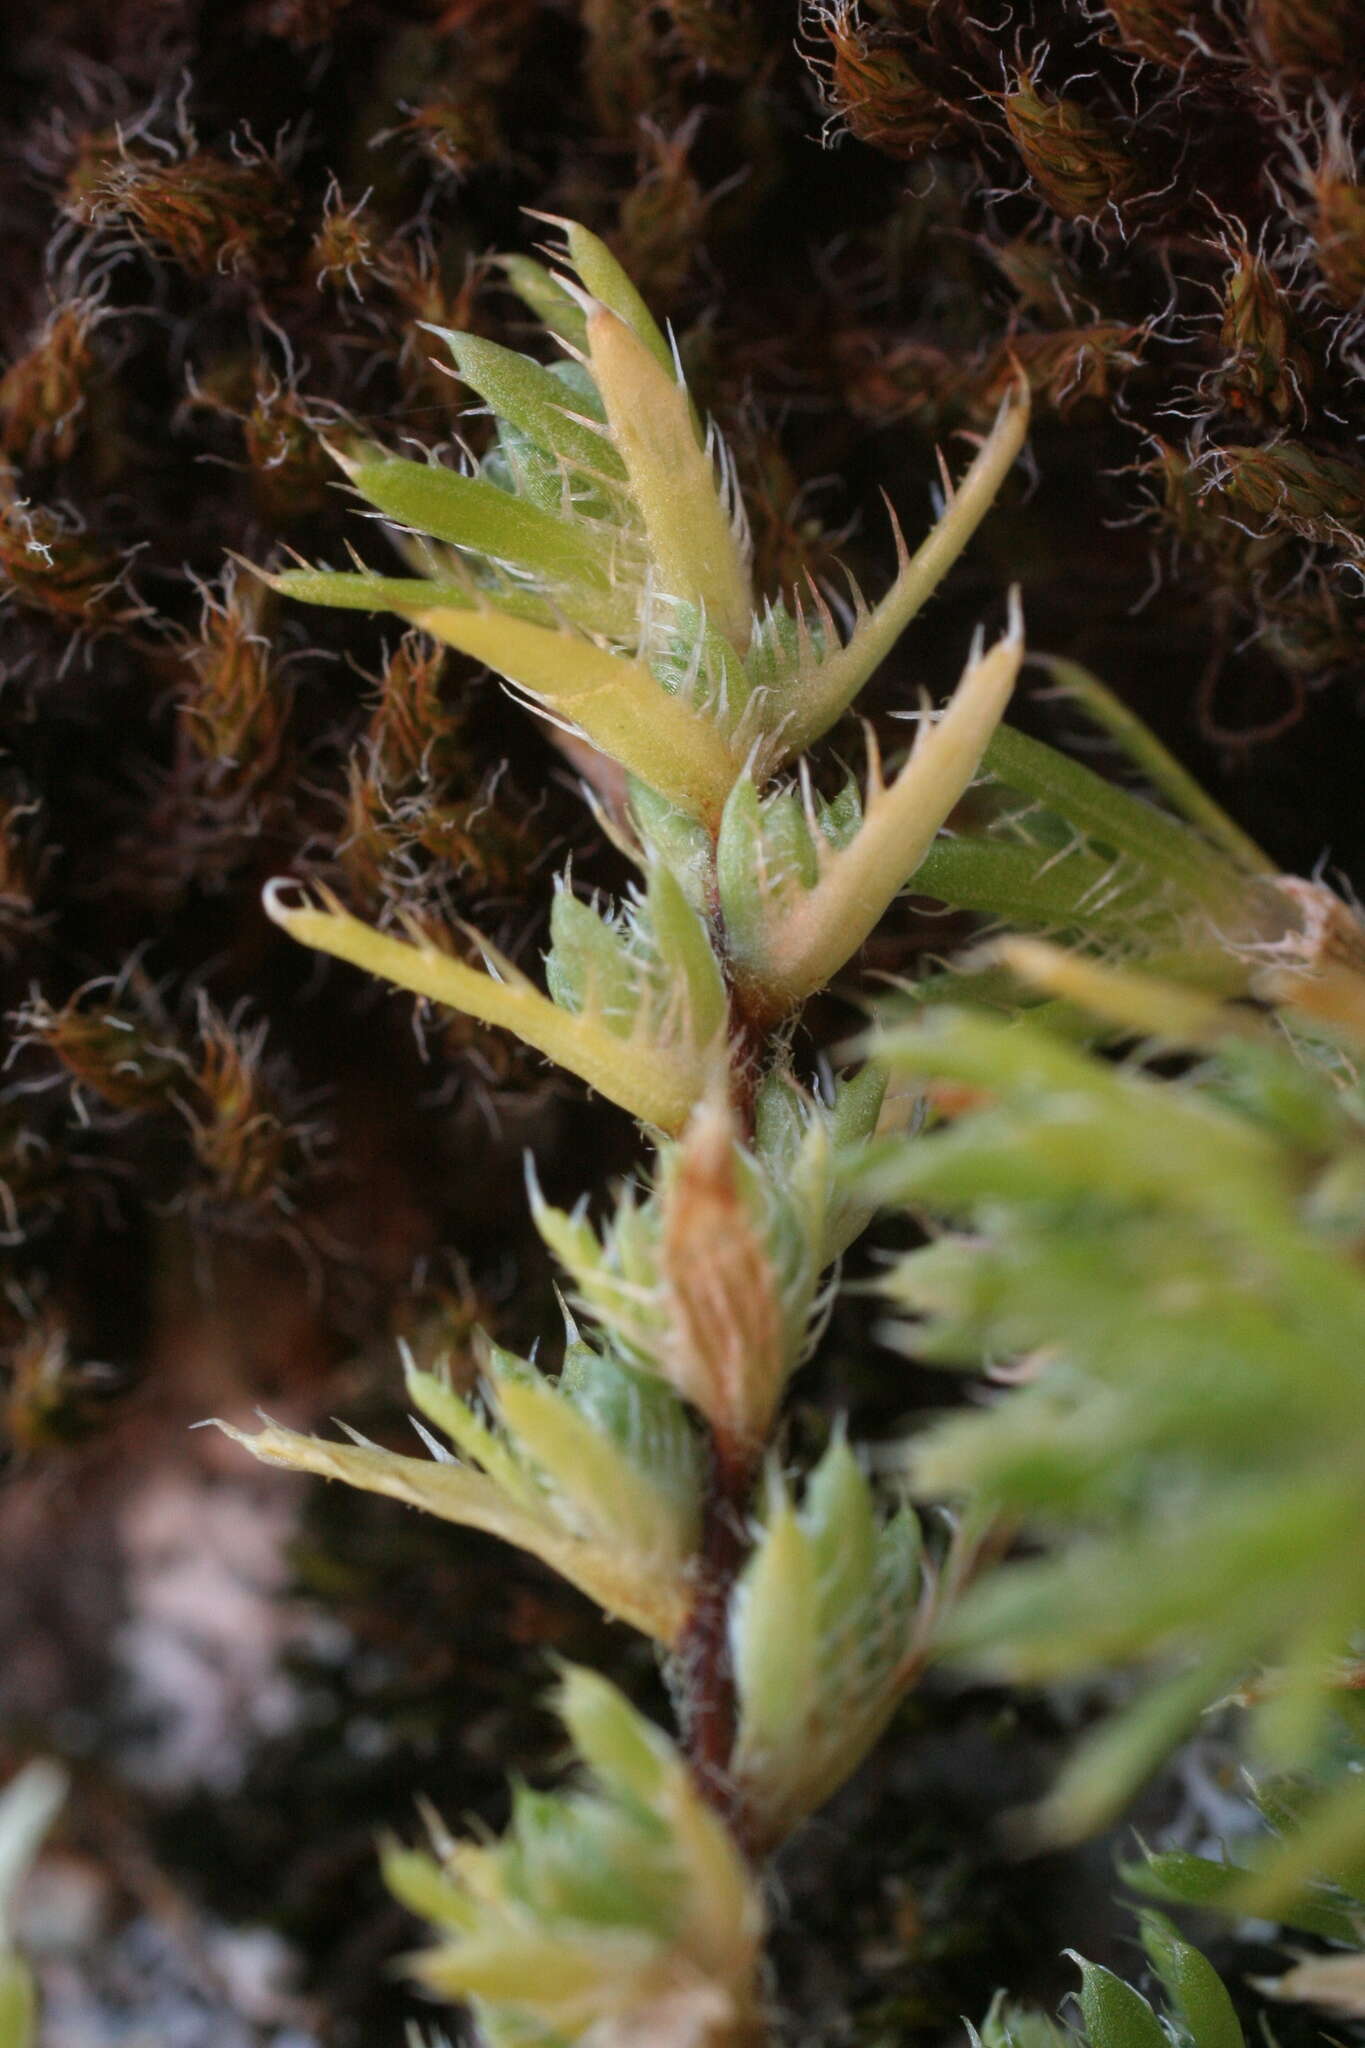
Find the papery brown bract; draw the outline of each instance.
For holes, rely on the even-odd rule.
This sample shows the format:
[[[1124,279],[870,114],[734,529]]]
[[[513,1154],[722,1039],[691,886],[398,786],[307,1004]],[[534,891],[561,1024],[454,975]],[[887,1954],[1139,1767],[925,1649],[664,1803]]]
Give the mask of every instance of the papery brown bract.
[[[1064,219],[1093,219],[1109,208],[1118,209],[1141,188],[1142,170],[1111,124],[1071,97],[1050,95],[1036,88],[1033,73],[1024,68],[1002,100],[1005,121],[1030,180]]]
[[[113,132],[85,137],[67,182],[64,206],[73,222],[104,231],[125,228],[151,249],[200,276],[220,271],[238,271],[277,260],[276,246],[292,220],[294,201],[281,159],[247,135],[229,156],[198,148],[191,131],[182,125],[178,138],[179,153],[169,154]]]
[[[899,159],[913,161],[930,152],[960,127],[955,109],[917,75],[907,51],[861,14],[855,0],[835,0],[835,4],[815,6],[806,13],[807,63],[825,81],[831,122],[853,137]]]

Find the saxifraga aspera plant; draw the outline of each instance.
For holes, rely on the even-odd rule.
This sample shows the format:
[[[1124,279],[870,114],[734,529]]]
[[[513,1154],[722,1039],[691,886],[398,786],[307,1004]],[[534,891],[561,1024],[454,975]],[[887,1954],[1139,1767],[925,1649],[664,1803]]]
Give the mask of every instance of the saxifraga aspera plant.
[[[930,1654],[961,1653],[1024,1683],[1144,1659],[1168,1675],[1092,1736],[1038,1818],[1055,1839],[1104,1822],[1208,1706],[1242,1686],[1263,1770],[1312,1773],[1294,1833],[1224,1885],[1228,1900],[1271,1912],[1362,1831],[1356,1766],[1331,1749],[1359,1616],[1360,1048],[1365,1045],[1365,940],[1356,914],[1320,882],[1282,876],[1086,670],[1051,660],[1053,682],[1165,799],[1161,807],[1000,723],[1024,653],[1017,609],[888,781],[869,733],[867,776],[823,797],[807,760],[969,540],[1023,444],[1028,402],[1012,394],[938,523],[873,610],[857,594],[844,631],[822,593],[756,605],[742,515],[723,448],[697,419],[671,348],[603,244],[565,223],[569,276],[508,257],[507,278],[564,350],[552,368],[467,334],[438,332],[496,424],[483,462],[459,471],[348,443],[333,452],[415,573],[293,569],[268,579],[286,597],[389,611],[496,670],[549,719],[603,826],[640,878],[616,913],[556,886],[544,992],[474,932],[465,961],[416,924],[372,930],[322,890],[272,883],[267,908],[291,936],[519,1037],[638,1118],[657,1157],[601,1230],[531,1194],[538,1228],[570,1279],[559,1373],[485,1344],[482,1407],[437,1373],[408,1370],[427,1458],[266,1428],[242,1439],[260,1458],[376,1491],[518,1544],[658,1645],[681,1725],[676,1745],[592,1672],[566,1670],[557,1703],[589,1781],[556,1796],[517,1791],[505,1839],[389,1852],[389,1882],[437,1936],[415,1967],[433,1992],[472,2003],[485,2040],[505,2048],[742,2048],[766,2040],[760,1862],[850,1774]],[[818,1336],[835,1264],[879,1201],[909,1202],[933,1238],[892,1276],[911,1351],[954,1364],[1024,1359],[1023,1385],[920,1436],[906,1465],[912,1488],[960,1509],[931,1547],[905,1498],[880,1503],[841,1431],[807,1474],[785,1470],[773,1447],[785,1385]],[[904,889],[1033,932],[922,981],[885,1019],[864,1068],[825,1088],[802,1076],[796,1024]],[[1022,1525],[1048,1553],[982,1573]],[[1146,1046],[1181,1058],[1173,1074],[1140,1069]],[[887,1072],[909,1084],[887,1112]]]
[[[818,1336],[834,1264],[870,1213],[840,1192],[833,1160],[877,1128],[885,1084],[871,1066],[824,1090],[802,1080],[791,1049],[803,1003],[843,970],[918,867],[975,773],[1011,693],[1024,650],[1017,603],[1003,638],[976,649],[946,710],[925,719],[900,771],[885,776],[869,734],[866,776],[822,797],[803,756],[841,716],[971,537],[1023,445],[1028,403],[1012,394],[929,535],[872,609],[857,594],[843,631],[821,591],[759,605],[751,584],[745,519],[725,450],[697,418],[670,345],[601,241],[564,223],[570,277],[516,256],[506,276],[563,349],[551,367],[467,333],[436,332],[497,423],[488,454],[462,472],[351,444],[334,450],[353,487],[391,526],[412,575],[292,569],[268,579],[286,597],[390,612],[495,670],[552,723],[639,881],[617,910],[582,900],[563,876],[554,895],[544,992],[474,933],[475,966],[413,930],[372,930],[321,890],[271,883],[269,913],[292,937],[519,1037],[638,1118],[656,1147],[646,1186],[626,1188],[601,1232],[531,1193],[539,1230],[568,1275],[572,1307],[558,1376],[488,1344],[481,1409],[436,1374],[408,1373],[428,1457],[310,1438],[271,1424],[241,1441],[265,1461],[345,1480],[518,1544],[659,1645],[681,1723],[677,1747],[601,1679],[579,1668],[563,1675],[558,1705],[592,1784],[556,1797],[519,1791],[504,1840],[391,1853],[390,1881],[438,1936],[416,1968],[438,1994],[471,2001],[492,2044],[756,2043],[765,2039],[758,1861],[837,1787],[867,1752],[923,1660],[934,1597],[919,1521],[903,1500],[881,1505],[841,1432],[803,1480],[782,1470],[771,1448],[784,1388]]]

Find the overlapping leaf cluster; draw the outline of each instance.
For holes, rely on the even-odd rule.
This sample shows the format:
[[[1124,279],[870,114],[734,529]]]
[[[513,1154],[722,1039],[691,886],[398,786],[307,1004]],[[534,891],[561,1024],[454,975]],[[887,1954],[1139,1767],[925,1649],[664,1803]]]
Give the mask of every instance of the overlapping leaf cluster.
[[[1001,949],[1019,972],[1066,1006],[1073,1032],[951,1008],[884,1024],[880,1055],[950,1110],[935,1130],[864,1165],[859,1185],[939,1220],[932,1243],[900,1262],[891,1285],[907,1350],[943,1365],[996,1368],[1019,1385],[932,1429],[913,1446],[916,1483],[1042,1540],[1041,1552],[984,1577],[946,1626],[947,1645],[1024,1681],[1157,1660],[1160,1679],[1087,1741],[1048,1805],[1047,1827],[1071,1837],[1110,1813],[1209,1707],[1257,1673],[1254,1743],[1264,1761],[1297,1768],[1318,1751],[1365,1608],[1360,1484],[1365,1441],[1365,1292],[1357,1260],[1365,1214],[1365,1114],[1351,1058],[1304,1009],[1331,1008],[1338,1032],[1359,1023],[1332,993],[1341,961],[1276,975],[1286,1008],[1265,1014],[1015,941]],[[1075,1042],[1074,1018],[1089,1008],[1093,1032],[1187,1053],[1185,1071],[1165,1074],[1137,1053],[1116,1064]],[[1344,1825],[1360,1828],[1357,1798]]]
[[[1075,2041],[1092,2048],[1161,2048],[1173,2041],[1181,2048],[1243,2048],[1244,2033],[1228,1990],[1206,1957],[1186,1942],[1163,1914],[1145,1909],[1139,1916],[1142,1947],[1164,1995],[1159,2008],[1112,1970],[1074,1955],[1083,1980],[1076,2000],[1078,2024],[1061,2025],[1044,2015],[998,1996],[980,2029],[970,2028],[972,2040],[982,2048],[1063,2048]]]
[[[384,1864],[394,1893],[432,1925],[440,1938],[418,1964],[423,1980],[441,1995],[473,2000],[489,2048],[543,2048],[579,2039],[757,2044],[764,2038],[757,1988],[763,1909],[751,1875],[723,1821],[704,1804],[683,1760],[669,1742],[599,1677],[571,1668],[559,1688],[558,1710],[592,1779],[592,1786],[552,1796],[518,1788],[508,1835],[496,1845],[437,1840],[434,1855],[391,1847]]]
[[[571,1731],[611,1795],[607,1802],[523,1801],[501,1850],[456,1853],[434,1917],[460,1938],[426,1966],[431,1981],[478,1997],[490,2039],[650,2039],[658,2002],[678,1998],[677,2041],[747,2042],[759,2008],[754,1942],[724,1963],[665,1916],[634,1924],[671,1869],[686,1893],[698,1826],[755,1852],[775,1845],[839,1784],[870,1747],[924,1659],[931,1602],[917,1518],[904,1506],[883,1509],[842,1435],[801,1483],[770,1456],[784,1388],[820,1333],[831,1267],[871,1212],[836,1179],[835,1152],[870,1137],[883,1106],[879,1070],[814,1087],[796,1065],[791,1028],[805,999],[843,969],[915,871],[976,772],[1023,656],[1018,608],[994,648],[975,647],[959,690],[889,779],[870,738],[867,782],[821,798],[803,757],[793,778],[781,770],[838,719],[976,528],[1021,446],[1028,408],[1012,395],[928,538],[873,609],[856,595],[843,631],[822,591],[760,603],[728,458],[696,414],[670,347],[606,247],[580,227],[564,223],[570,275],[513,257],[506,274],[564,351],[553,366],[464,333],[437,333],[496,426],[479,462],[419,464],[353,443],[334,452],[415,574],[293,568],[269,576],[279,595],[347,608],[388,607],[425,635],[487,663],[547,717],[639,880],[618,909],[580,898],[566,872],[555,892],[543,989],[475,932],[462,960],[420,928],[371,928],[327,893],[272,883],[266,908],[291,936],[518,1037],[638,1117],[656,1136],[654,1171],[599,1224],[532,1197],[537,1226],[570,1280],[573,1314],[558,1375],[486,1346],[483,1406],[437,1376],[409,1374],[430,1457],[308,1438],[271,1424],[241,1441],[267,1461],[341,1478],[517,1543],[665,1649],[697,1792],[638,1726],[629,1741],[652,1765],[622,1778],[569,1713]],[[613,1880],[588,1897],[598,1864]]]

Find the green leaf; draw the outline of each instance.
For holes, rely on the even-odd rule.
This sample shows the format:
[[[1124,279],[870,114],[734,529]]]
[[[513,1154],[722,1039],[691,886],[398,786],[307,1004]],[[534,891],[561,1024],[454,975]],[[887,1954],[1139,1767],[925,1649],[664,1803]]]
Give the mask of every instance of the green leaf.
[[[502,1026],[645,1121],[669,1132],[680,1129],[706,1088],[711,1072],[690,1048],[676,1042],[623,1040],[591,1016],[574,1017],[539,992],[506,961],[497,961],[499,978],[465,964],[426,941],[407,941],[379,931],[344,912],[334,901],[286,903],[283,892],[295,886],[284,880],[268,886],[264,899],[268,916],[298,942],[347,961],[416,994],[447,1005],[488,1024]]]
[[[843,1616],[856,1620],[867,1601],[872,1587],[877,1555],[879,1532],[869,1485],[841,1430],[810,1474],[799,1518],[811,1542],[819,1589],[822,1624],[827,1628],[837,1625]]]
[[[337,572],[309,568],[264,575],[263,580],[278,594],[306,603],[367,612],[390,610],[411,617],[420,609],[435,607],[443,611],[470,610],[488,601],[488,595],[472,584],[439,579],[388,577],[366,571]],[[553,623],[553,611],[545,600],[529,592],[498,592],[498,604],[513,616]]]
[[[1074,2048],[1074,2037],[1048,2016],[1011,2001],[1003,1991],[997,1991],[979,2033],[968,2024],[968,2031],[975,2048]]]
[[[461,379],[484,399],[496,415],[511,422],[539,447],[570,468],[594,477],[624,482],[627,468],[605,432],[582,416],[582,410],[561,380],[526,356],[471,334],[429,325],[448,345]]]
[[[348,477],[359,493],[388,518],[451,544],[531,572],[549,583],[577,584],[596,591],[606,586],[603,544],[585,525],[560,517],[488,482],[441,466],[388,457],[341,461]]]
[[[1240,1901],[1254,1874],[1243,1867],[1182,1851],[1149,1852],[1141,1862],[1122,1862],[1118,1874],[1132,1889],[1165,1902],[1233,1913],[1241,1910]],[[1303,1893],[1283,1899],[1277,1908],[1277,1917],[1286,1927],[1336,1943],[1358,1946],[1360,1935],[1358,1920],[1344,1905]]]
[[[1045,804],[1074,827],[1119,852],[1129,854],[1147,868],[1186,889],[1194,900],[1216,910],[1232,909],[1241,898],[1240,880],[1226,855],[1187,826],[1144,799],[1122,791],[1073,759],[1013,728],[1000,727],[985,752],[982,767],[1014,789]]]
[[[1243,2032],[1225,1984],[1205,1957],[1182,1939],[1168,1918],[1152,1909],[1142,1909],[1138,1915],[1146,1954],[1160,1977],[1170,2001],[1196,2048],[1245,2048]]]
[[[811,1109],[809,1100],[788,1074],[775,1067],[762,1079],[755,1103],[755,1152],[769,1173],[780,1180],[791,1171],[799,1155]]]
[[[1078,845],[1058,859],[1044,860],[1037,850],[972,836],[941,836],[928,850],[913,877],[913,892],[956,908],[1023,925],[1134,935],[1153,919],[1170,914],[1155,896],[1153,877],[1147,868],[1137,868],[1120,886],[1112,862]]]
[[[705,923],[669,869],[658,863],[649,872],[646,900],[650,930],[659,955],[665,987],[684,999],[688,1033],[697,1047],[710,1046],[725,1029],[728,1012],[727,995],[722,971]]]
[[[730,642],[711,625],[697,605],[679,599],[662,605],[663,619],[655,629],[648,665],[667,689],[712,718],[733,741],[750,730],[745,714],[752,694],[749,676]]]
[[[404,1373],[407,1393],[421,1413],[447,1436],[463,1457],[480,1465],[509,1498],[533,1513],[540,1511],[543,1496],[533,1477],[522,1468],[507,1443],[475,1414],[474,1409],[443,1380],[415,1368],[409,1359]]]
[[[770,1770],[792,1745],[803,1741],[817,1683],[818,1589],[815,1552],[791,1504],[783,1497],[769,1516],[761,1538],[733,1596],[731,1615],[731,1653],[740,1705],[740,1724],[734,1763],[741,1775],[747,1767]]]
[[[735,953],[742,975],[777,1016],[829,982],[870,934],[893,899],[911,879],[949,813],[971,781],[1013,689],[1024,649],[1017,620],[1009,636],[970,664],[941,719],[924,732],[893,784],[883,785],[875,759],[869,792],[857,833],[838,849],[811,837],[819,858],[818,880],[802,888],[803,877],[788,875],[776,883],[766,867],[760,874],[756,915],[744,916],[735,936]],[[735,855],[718,849],[718,871],[723,881],[734,872]]]
[[[647,1811],[656,1805],[668,1761],[668,1745],[658,1730],[630,1707],[619,1691],[596,1673],[573,1664],[565,1670],[558,1691],[557,1707],[577,1751],[604,1786],[635,1800]]]
[[[665,865],[683,889],[694,908],[706,916],[709,912],[715,875],[711,834],[693,818],[632,776],[629,789],[631,816],[641,843],[646,865]]]
[[[722,814],[716,848],[716,874],[720,905],[730,951],[740,961],[760,958],[773,913],[772,906],[780,892],[799,893],[812,887],[818,873],[814,848],[796,800],[789,792],[762,801],[753,775],[746,772],[734,782]]]
[[[802,753],[842,715],[951,568],[992,506],[1004,479],[1023,446],[1029,419],[1028,389],[1021,382],[1003,403],[990,434],[950,500],[946,510],[912,558],[896,528],[900,567],[891,591],[871,612],[863,611],[847,644],[839,645],[830,620],[819,643],[807,622],[799,622],[803,641],[796,674],[785,692],[780,739],[784,758]]]
[[[837,1148],[857,1148],[874,1135],[885,1098],[887,1075],[884,1068],[869,1060],[856,1074],[840,1078],[836,1084],[835,1099],[831,1122],[831,1138]]]
[[[621,931],[590,904],[583,902],[562,879],[555,889],[550,918],[551,946],[545,961],[547,985],[556,1005],[576,1015],[589,1014],[623,1039],[634,1029],[644,991],[640,963]]]
[[[716,724],[667,692],[644,665],[611,652],[568,630],[555,630],[513,619],[501,605],[476,611],[414,606],[406,615],[435,638],[483,662],[573,722],[595,746],[693,818],[718,819],[739,767]]]
[[[1090,671],[1077,662],[1054,656],[1035,657],[1051,676],[1058,693],[1080,704],[1096,724],[1102,727],[1165,799],[1211,842],[1220,845],[1238,866],[1252,874],[1274,874],[1273,864],[1210,797],[1149,728]]]
[[[701,1492],[700,1447],[683,1405],[664,1380],[642,1372],[580,1341],[568,1342],[558,1388],[599,1432],[609,1437],[636,1469],[647,1475],[660,1497],[672,1502],[679,1523],[690,1528],[695,1521]]]
[[[546,329],[562,342],[582,352],[586,350],[586,316],[578,302],[548,268],[534,259],[521,254],[508,254],[497,259],[511,288]]]
[[[1171,2048],[1161,2024],[1146,2001],[1130,1986],[1108,1970],[1068,1951],[1082,1972],[1081,2009],[1090,2048]]]
[[[662,1574],[681,1570],[693,1549],[700,1515],[695,1500],[689,1513],[680,1513],[673,1496],[653,1484],[652,1475],[633,1464],[614,1442],[540,1376],[495,1371],[494,1382],[499,1411],[510,1436],[543,1473],[558,1496],[572,1507],[571,1519],[598,1540],[640,1560],[656,1562]]]
[[[711,626],[741,655],[749,641],[753,608],[746,549],[720,492],[710,454],[698,445],[686,392],[625,323],[603,306],[588,316],[592,368],[605,403],[614,446],[624,464],[633,497],[643,522],[661,593],[695,604]]]
[[[387,1888],[408,1911],[438,1926],[460,1934],[476,1924],[476,1914],[465,1892],[437,1863],[429,1854],[404,1848],[395,1842],[387,1842],[381,1852],[380,1867],[383,1880]]]
[[[644,299],[605,243],[577,221],[556,221],[564,230],[570,259],[587,292],[628,326],[671,378],[675,375],[673,356],[667,340],[651,314]]]

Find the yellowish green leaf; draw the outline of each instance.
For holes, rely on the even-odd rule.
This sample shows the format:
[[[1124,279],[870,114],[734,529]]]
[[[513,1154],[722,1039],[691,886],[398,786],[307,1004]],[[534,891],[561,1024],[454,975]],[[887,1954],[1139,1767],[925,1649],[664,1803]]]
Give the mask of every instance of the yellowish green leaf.
[[[664,1571],[682,1571],[695,1544],[696,1528],[680,1520],[672,1501],[604,1435],[548,1384],[519,1376],[498,1375],[495,1380],[498,1409],[510,1434],[543,1471],[552,1487],[570,1503],[576,1517],[595,1540],[640,1559],[656,1561]]]
[[[217,1425],[264,1463],[332,1479],[400,1501],[442,1519],[497,1536],[536,1557],[595,1599],[606,1610],[663,1643],[672,1642],[685,1621],[691,1602],[685,1581],[662,1566],[646,1569],[640,1559],[565,1531],[554,1521],[549,1502],[539,1514],[510,1499],[492,1478],[459,1465],[406,1456],[371,1445],[331,1443],[266,1422],[254,1435],[223,1423]]]
[[[795,876],[759,906],[759,917],[745,920],[747,946],[739,964],[746,978],[775,1015],[787,1010],[830,980],[869,935],[896,894],[909,882],[943,822],[969,785],[1012,692],[1023,653],[1022,635],[1017,623],[1008,635],[970,665],[942,718],[921,734],[909,761],[891,785],[883,785],[875,764],[863,819],[853,839],[836,851],[816,837],[821,873],[814,887],[806,890]]]
[[[785,758],[802,753],[843,714],[957,559],[992,506],[1004,480],[1023,446],[1029,419],[1029,395],[1022,381],[1002,404],[990,434],[952,496],[942,517],[912,557],[903,551],[896,582],[878,605],[861,619],[853,635],[843,647],[825,651],[810,663],[806,686],[794,695],[779,733]]]
[[[514,619],[498,608],[468,611],[415,605],[404,614],[432,636],[481,661],[573,723],[593,744],[692,818],[717,821],[739,766],[717,726],[676,697],[670,696],[644,664],[606,650],[570,630],[556,630]]]
[[[633,498],[642,517],[661,592],[697,604],[710,625],[742,654],[748,643],[752,622],[752,601],[746,553],[721,494],[710,455],[697,442],[685,390],[624,321],[602,306],[590,314],[588,324],[592,368],[605,403],[614,444],[624,461]]]
[[[741,1714],[733,1766],[739,1775],[762,1775],[771,1758],[782,1758],[792,1745],[804,1741],[817,1684],[818,1586],[814,1550],[790,1502],[782,1498],[769,1518],[760,1542],[736,1590],[732,1607],[731,1648]]]
[[[300,943],[329,953],[427,999],[448,1005],[485,1023],[510,1029],[527,1043],[647,1123],[667,1132],[678,1132],[705,1088],[709,1072],[699,1057],[683,1047],[619,1039],[591,1016],[575,1016],[555,1005],[502,962],[502,979],[464,964],[427,942],[403,940],[379,931],[344,912],[334,901],[287,903],[283,893],[294,885],[278,881],[267,886],[264,901],[269,917]]]
[[[432,326],[428,330],[439,335],[448,345],[462,380],[483,397],[495,415],[510,422],[535,444],[567,466],[607,480],[625,480],[626,467],[607,435],[576,406],[572,392],[557,377],[528,357],[472,334]]]

